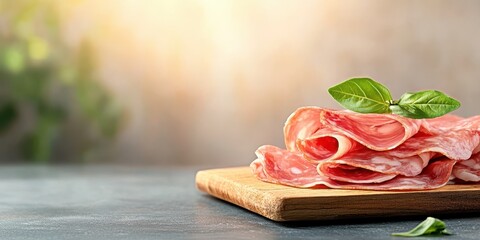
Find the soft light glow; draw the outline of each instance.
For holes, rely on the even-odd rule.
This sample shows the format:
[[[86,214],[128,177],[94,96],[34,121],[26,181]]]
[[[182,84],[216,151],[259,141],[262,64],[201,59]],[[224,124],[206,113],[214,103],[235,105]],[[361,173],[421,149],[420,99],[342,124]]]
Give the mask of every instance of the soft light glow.
[[[452,6],[446,3],[414,1],[402,2],[367,1],[237,1],[229,0],[215,1],[189,0],[185,1],[165,0],[138,1],[106,0],[101,1],[88,0],[84,1],[59,1],[58,6],[63,18],[65,37],[73,47],[78,45],[79,36],[88,36],[93,41],[99,62],[98,70],[104,82],[123,102],[129,112],[129,120],[119,143],[119,151],[129,149],[123,157],[140,161],[181,162],[226,162],[248,163],[256,147],[267,142],[281,146],[283,120],[297,107],[305,105],[320,105],[326,107],[338,107],[325,91],[329,86],[353,76],[371,76],[391,87],[394,95],[409,91],[433,87],[447,92],[464,103],[463,114],[470,115],[475,113],[473,100],[479,93],[478,81],[472,79],[476,76],[479,54],[471,49],[478,49],[478,28],[474,23],[480,21],[472,3]],[[443,16],[462,12],[453,21],[447,20]],[[451,82],[464,81],[461,87]]]

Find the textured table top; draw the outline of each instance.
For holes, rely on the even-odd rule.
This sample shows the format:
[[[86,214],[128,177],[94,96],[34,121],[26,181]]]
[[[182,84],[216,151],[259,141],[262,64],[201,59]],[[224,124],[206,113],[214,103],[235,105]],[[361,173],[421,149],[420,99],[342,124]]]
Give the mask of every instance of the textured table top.
[[[1,166],[0,171],[0,236],[4,239],[353,239],[403,239],[390,237],[390,233],[409,230],[425,218],[361,220],[346,222],[324,222],[276,223],[243,209],[208,196],[196,190],[194,186],[194,175],[198,168],[144,167],[78,166],[52,167],[48,166]],[[480,214],[473,214],[469,216],[437,216],[446,222],[448,227],[455,235],[444,237],[448,239],[480,239]]]

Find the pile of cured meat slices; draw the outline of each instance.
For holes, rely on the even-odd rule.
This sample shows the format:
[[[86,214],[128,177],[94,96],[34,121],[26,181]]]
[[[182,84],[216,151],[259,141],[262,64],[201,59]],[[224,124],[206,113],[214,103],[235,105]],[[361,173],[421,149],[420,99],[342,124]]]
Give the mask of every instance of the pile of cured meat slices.
[[[303,188],[326,188],[382,190],[418,190],[440,188],[448,183],[465,182],[480,182],[480,116],[465,118],[449,115],[431,119],[411,119],[392,114],[362,114],[344,110],[332,110],[315,107],[304,107],[296,110],[285,123],[284,132],[286,150],[270,145],[261,146],[256,152],[257,158],[250,165],[256,177],[263,181]]]

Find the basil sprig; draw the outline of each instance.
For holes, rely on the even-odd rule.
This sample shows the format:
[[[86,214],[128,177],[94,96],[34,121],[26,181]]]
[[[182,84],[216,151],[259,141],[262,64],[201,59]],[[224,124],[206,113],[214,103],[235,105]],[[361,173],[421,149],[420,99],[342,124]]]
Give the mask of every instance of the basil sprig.
[[[408,232],[394,233],[390,234],[393,236],[410,237],[415,237],[425,235],[439,235],[443,234],[447,235],[451,235],[451,234],[446,228],[446,224],[442,221],[438,219],[432,217],[428,217],[427,219],[422,222],[414,228]]]
[[[446,114],[459,108],[461,104],[456,100],[439,91],[433,90],[429,90],[412,93],[406,93],[398,100],[393,100],[390,91],[383,85],[369,78],[352,78],[328,89],[331,96],[344,107],[350,110],[361,113],[392,113],[415,119],[426,118],[435,118]]]

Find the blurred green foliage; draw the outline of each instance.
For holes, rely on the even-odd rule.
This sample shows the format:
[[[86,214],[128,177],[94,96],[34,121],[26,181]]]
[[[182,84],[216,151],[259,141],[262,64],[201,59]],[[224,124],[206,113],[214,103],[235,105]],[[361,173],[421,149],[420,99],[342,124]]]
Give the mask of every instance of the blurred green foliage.
[[[21,0],[9,1],[0,0],[0,138],[21,122],[28,127],[21,132],[21,140],[18,144],[18,149],[26,160],[37,162],[45,162],[52,161],[55,152],[66,142],[71,141],[75,147],[68,148],[68,154],[69,159],[82,160],[87,155],[100,148],[114,136],[119,126],[122,112],[120,108],[108,93],[98,82],[95,78],[94,69],[95,64],[93,52],[87,39],[83,39],[79,47],[73,48],[66,45],[62,38],[60,20],[53,0]],[[68,130],[73,124],[76,131]]]

